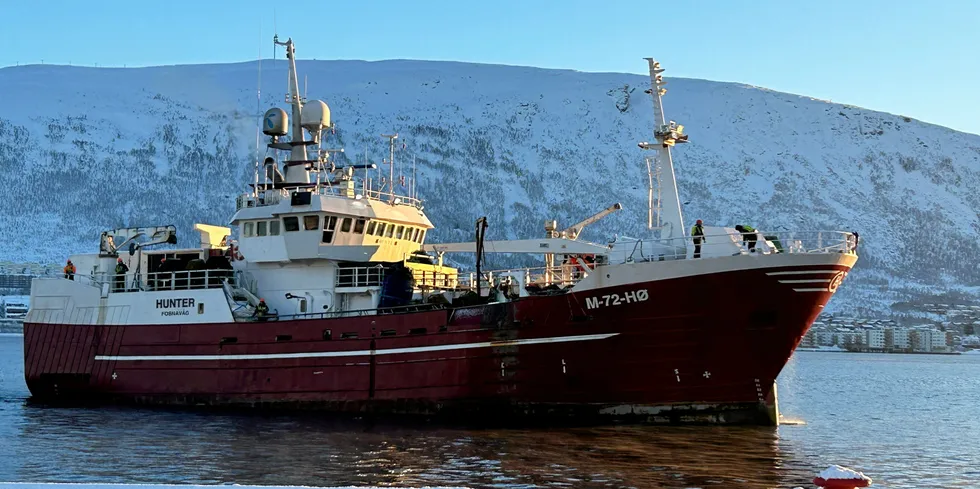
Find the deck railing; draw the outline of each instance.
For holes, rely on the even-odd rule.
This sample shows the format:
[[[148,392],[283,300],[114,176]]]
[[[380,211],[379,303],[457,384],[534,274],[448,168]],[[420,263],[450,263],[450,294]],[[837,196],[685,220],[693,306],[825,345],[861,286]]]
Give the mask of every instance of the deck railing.
[[[700,258],[708,258],[750,254],[807,253],[856,253],[859,238],[854,233],[838,231],[778,231],[774,232],[756,231],[751,233],[725,233],[704,235],[700,240],[700,257],[695,256],[695,237],[689,236],[667,240],[639,239],[621,237],[609,255],[611,263],[639,261],[657,261]]]
[[[123,274],[98,274],[92,275],[74,274],[73,281],[86,284],[101,288],[108,285],[108,291],[112,293],[143,291],[180,290],[220,288],[226,280],[233,288],[236,284],[236,277],[233,270],[219,269],[209,270],[191,270],[142,274],[127,273]],[[64,274],[53,276],[64,278]]]
[[[412,304],[403,306],[383,307],[372,309],[368,309],[345,311],[330,311],[311,313],[307,313],[284,315],[272,315],[266,318],[266,321],[275,321],[306,319],[329,319],[345,317],[353,317],[370,316],[382,314],[396,314],[427,311],[441,310],[446,308],[446,304],[434,303],[423,303],[421,304]],[[249,323],[255,321],[254,319],[248,319]],[[338,331],[338,335],[342,333]]]
[[[251,193],[239,195],[236,199],[236,211],[248,207],[259,207],[278,204],[281,200],[289,198],[291,193],[296,191],[309,192],[315,195],[328,195],[354,199],[363,198],[376,201],[389,202],[421,208],[422,204],[420,199],[373,189],[351,188],[334,185],[330,186],[323,184],[318,190],[296,187],[277,189],[263,189],[258,197]]]
[[[337,270],[336,281],[336,287],[370,287],[381,286],[384,280],[385,270],[383,266],[367,266],[363,267],[342,267]]]

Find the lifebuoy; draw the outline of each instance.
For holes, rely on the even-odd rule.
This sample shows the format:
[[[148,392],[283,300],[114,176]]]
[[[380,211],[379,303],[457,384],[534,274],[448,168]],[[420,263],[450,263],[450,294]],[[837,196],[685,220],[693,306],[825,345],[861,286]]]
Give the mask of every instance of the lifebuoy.
[[[230,244],[230,254],[233,260],[241,261],[245,259],[239,250],[237,243]]]

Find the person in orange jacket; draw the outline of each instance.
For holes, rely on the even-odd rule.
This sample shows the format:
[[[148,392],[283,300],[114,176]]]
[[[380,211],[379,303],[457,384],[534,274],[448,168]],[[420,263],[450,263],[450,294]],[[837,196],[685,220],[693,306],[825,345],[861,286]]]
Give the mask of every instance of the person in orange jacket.
[[[64,278],[70,280],[74,280],[74,276],[76,271],[76,269],[71,260],[69,258],[66,265],[63,269],[64,273]]]

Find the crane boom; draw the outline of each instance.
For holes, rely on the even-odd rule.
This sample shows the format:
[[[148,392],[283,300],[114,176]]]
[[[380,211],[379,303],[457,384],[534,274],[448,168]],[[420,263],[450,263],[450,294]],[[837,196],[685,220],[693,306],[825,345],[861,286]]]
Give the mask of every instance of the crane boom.
[[[563,230],[560,234],[567,239],[576,240],[586,226],[595,222],[618,210],[622,209],[622,206],[619,202]]]

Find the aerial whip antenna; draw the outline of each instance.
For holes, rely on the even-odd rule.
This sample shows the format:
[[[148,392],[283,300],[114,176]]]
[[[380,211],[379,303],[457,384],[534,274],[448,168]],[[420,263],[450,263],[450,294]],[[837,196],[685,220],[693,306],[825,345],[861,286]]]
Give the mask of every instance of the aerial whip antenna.
[[[260,166],[260,138],[262,122],[261,99],[261,70],[262,62],[261,37],[261,21],[260,23],[259,36],[260,38],[258,60],[257,103],[257,113],[256,137],[255,160],[255,167],[253,193],[258,197],[258,185]]]

